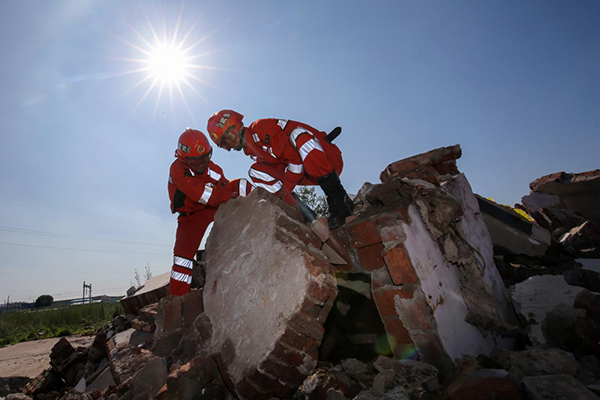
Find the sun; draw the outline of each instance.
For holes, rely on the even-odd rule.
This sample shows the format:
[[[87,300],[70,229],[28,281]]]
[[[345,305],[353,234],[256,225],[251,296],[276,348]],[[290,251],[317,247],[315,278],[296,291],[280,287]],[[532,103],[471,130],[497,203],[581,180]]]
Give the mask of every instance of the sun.
[[[145,12],[147,24],[142,31],[149,32],[145,35],[133,26],[129,26],[135,34],[135,40],[118,38],[136,52],[136,57],[119,58],[130,63],[135,63],[137,67],[119,74],[124,75],[135,74],[140,75],[139,80],[125,91],[124,95],[145,85],[146,89],[134,108],[133,113],[140,107],[152,92],[157,92],[153,116],[154,117],[164,94],[168,94],[173,109],[176,95],[179,96],[191,116],[194,116],[189,107],[186,95],[190,91],[208,104],[206,99],[195,85],[200,84],[217,89],[197,74],[201,70],[218,70],[219,68],[198,64],[198,60],[213,55],[206,51],[202,52],[202,45],[215,30],[193,41],[199,35],[195,28],[199,20],[194,22],[184,35],[179,35],[182,25],[183,5],[173,29],[168,31],[166,21],[162,21],[160,33],[156,30]]]
[[[166,43],[161,43],[153,48],[148,60],[148,67],[150,75],[161,82],[172,83],[181,82],[189,72],[186,57],[179,47]]]

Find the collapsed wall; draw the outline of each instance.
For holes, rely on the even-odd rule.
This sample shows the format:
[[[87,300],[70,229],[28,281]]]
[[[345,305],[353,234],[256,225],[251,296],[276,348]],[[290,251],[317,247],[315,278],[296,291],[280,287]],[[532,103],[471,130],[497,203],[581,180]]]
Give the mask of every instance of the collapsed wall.
[[[241,398],[253,398],[267,395],[285,398],[295,391],[317,364],[318,351],[324,332],[323,326],[337,293],[334,269],[321,249],[321,240],[302,222],[300,214],[266,191],[257,189],[246,198],[233,200],[221,206],[215,218],[215,223],[206,245],[207,273],[204,294],[205,311],[213,325],[212,342],[213,352],[219,353],[237,393]]]
[[[452,372],[454,361],[467,355],[489,354],[496,347],[511,347],[518,323],[500,276],[493,262],[493,250],[489,234],[480,213],[477,201],[465,176],[457,170],[455,160],[461,156],[459,145],[451,147],[439,149],[391,164],[381,175],[382,184],[364,186],[358,196],[359,208],[356,219],[338,230],[337,234],[345,239],[352,263],[346,268],[348,272],[370,273],[371,277],[371,291],[386,330],[394,356],[398,358],[416,357],[437,367],[442,375]]]

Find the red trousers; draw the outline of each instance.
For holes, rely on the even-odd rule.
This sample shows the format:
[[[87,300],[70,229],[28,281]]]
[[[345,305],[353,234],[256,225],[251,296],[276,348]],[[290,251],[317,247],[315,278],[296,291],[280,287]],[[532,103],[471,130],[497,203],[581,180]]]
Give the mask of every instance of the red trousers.
[[[217,207],[206,207],[206,208],[186,216],[181,215],[177,218],[178,223],[174,248],[174,258],[169,286],[171,295],[176,295],[180,296],[189,292],[192,280],[193,261],[207,228],[211,222],[213,222]]]

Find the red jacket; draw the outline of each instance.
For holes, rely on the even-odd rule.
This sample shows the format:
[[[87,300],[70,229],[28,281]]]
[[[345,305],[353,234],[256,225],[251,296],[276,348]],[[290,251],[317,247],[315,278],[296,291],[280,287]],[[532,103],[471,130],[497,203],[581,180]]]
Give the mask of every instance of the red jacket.
[[[171,164],[169,177],[168,190],[171,203],[171,213],[182,212],[189,213],[199,211],[207,207],[216,207],[232,198],[233,188],[225,177],[221,168],[211,161],[207,169],[201,174],[197,174],[187,167],[187,165],[178,159]]]
[[[324,141],[326,133],[300,122],[280,119],[261,119],[254,122],[244,130],[246,146],[244,152],[258,162],[262,162],[273,165],[282,165],[286,167],[285,178],[283,182],[283,191],[289,193],[305,175],[304,160],[305,154],[301,151],[302,145],[314,137],[318,140],[319,148],[323,151],[323,147],[334,146]]]

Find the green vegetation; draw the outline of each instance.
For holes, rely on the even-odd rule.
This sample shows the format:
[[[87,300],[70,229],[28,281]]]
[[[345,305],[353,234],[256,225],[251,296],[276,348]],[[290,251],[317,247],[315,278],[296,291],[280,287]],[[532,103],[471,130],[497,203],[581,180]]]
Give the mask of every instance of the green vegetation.
[[[329,214],[328,205],[325,196],[319,195],[314,187],[306,186],[297,186],[294,190],[295,192],[302,201],[317,214],[317,217],[324,217]]]
[[[104,304],[94,303],[67,307],[56,309],[46,308],[0,315],[0,346],[3,346],[20,342],[84,333],[92,333],[119,315],[123,313],[120,303],[108,303]]]

